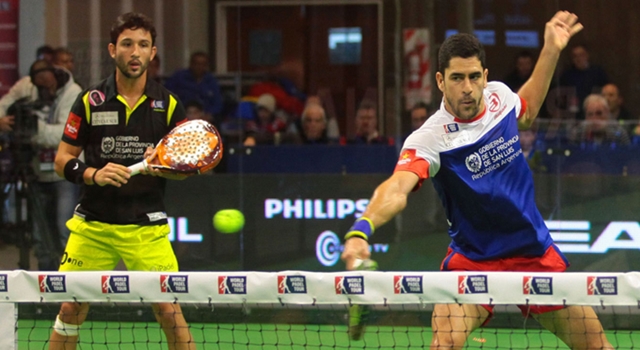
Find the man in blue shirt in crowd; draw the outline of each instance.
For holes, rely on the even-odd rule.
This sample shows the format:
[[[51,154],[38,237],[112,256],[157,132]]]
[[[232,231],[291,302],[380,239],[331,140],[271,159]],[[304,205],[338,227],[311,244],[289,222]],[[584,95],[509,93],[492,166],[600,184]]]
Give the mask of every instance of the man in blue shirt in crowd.
[[[209,58],[206,53],[200,51],[192,54],[190,60],[189,68],[175,72],[166,82],[166,88],[177,95],[186,105],[192,101],[196,101],[202,104],[209,120],[214,120],[221,112],[223,105],[222,96],[218,82],[214,75],[209,70]]]

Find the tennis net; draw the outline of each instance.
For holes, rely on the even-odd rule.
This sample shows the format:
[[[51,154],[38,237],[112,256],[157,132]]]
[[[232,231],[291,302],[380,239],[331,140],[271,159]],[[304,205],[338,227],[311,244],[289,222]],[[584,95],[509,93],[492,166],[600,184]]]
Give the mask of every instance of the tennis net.
[[[516,305],[590,305],[597,313],[608,339],[616,349],[640,349],[640,273],[578,273],[390,272],[356,271],[337,273],[318,273],[298,271],[267,272],[99,272],[51,273],[16,271],[0,272],[0,337],[0,349],[42,349],[48,347],[48,341],[61,301],[88,302],[93,306],[79,332],[79,349],[166,349],[167,345],[160,327],[155,320],[150,304],[159,302],[180,303],[197,347],[205,349],[429,349],[432,337],[431,320],[434,303],[485,304],[495,306],[495,314],[488,324],[471,333],[464,347],[483,349],[564,349],[568,348],[550,332],[540,327],[535,320],[523,317]],[[368,305],[370,312],[362,340],[350,340],[348,334],[348,310],[351,305]]]

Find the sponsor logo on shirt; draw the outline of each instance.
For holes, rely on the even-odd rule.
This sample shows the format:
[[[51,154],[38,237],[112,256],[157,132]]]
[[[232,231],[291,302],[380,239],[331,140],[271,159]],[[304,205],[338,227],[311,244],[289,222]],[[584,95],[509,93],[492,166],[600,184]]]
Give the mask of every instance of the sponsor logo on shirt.
[[[364,294],[364,277],[360,276],[335,276],[335,288],[336,294]]]
[[[553,290],[552,284],[553,280],[552,277],[543,277],[523,276],[523,294],[538,295],[553,295]]]
[[[459,125],[456,123],[453,123],[449,124],[443,125],[445,132],[446,133],[451,133],[458,132],[459,130]]]
[[[480,155],[476,152],[473,153],[466,157],[465,162],[466,166],[468,170],[474,173],[476,173],[481,170],[482,165],[482,161]]]
[[[160,220],[167,219],[167,214],[164,212],[155,212],[151,213],[147,213],[147,215],[149,219],[150,222],[158,221]]]
[[[617,277],[613,276],[608,277],[598,276],[587,276],[587,295],[618,295],[617,282]]]
[[[307,294],[306,276],[297,276],[277,275],[278,289],[278,294]]]
[[[72,139],[76,140],[78,135],[79,130],[82,119],[81,117],[71,112],[68,117],[67,123],[66,123],[64,131],[64,134],[68,137]]]
[[[247,285],[246,276],[218,276],[218,294],[247,294]]]
[[[115,146],[115,141],[114,137],[103,137],[102,140],[101,145],[101,149],[103,153],[108,154],[112,152],[114,150]]]
[[[88,99],[90,104],[95,107],[95,106],[99,106],[103,104],[104,103],[106,99],[104,93],[98,90],[91,90],[89,94]]]
[[[488,281],[486,275],[458,275],[458,294],[471,294],[488,293]]]
[[[150,106],[151,104],[151,108],[155,110],[153,111],[164,111],[164,101],[162,100],[152,100]]]
[[[62,275],[39,275],[38,277],[40,292],[43,293],[66,293],[66,276]]]
[[[102,287],[102,294],[111,294],[128,293],[130,292],[129,285],[129,276],[125,275],[101,275]]]
[[[414,159],[416,154],[416,150],[414,149],[406,149],[402,151],[402,152],[397,163],[397,165],[403,165],[408,164]]]
[[[423,276],[411,276],[395,275],[394,278],[394,294],[423,294]]]
[[[492,93],[489,97],[489,104],[488,109],[489,107],[489,111],[493,113],[498,111],[501,105],[501,101],[498,94],[496,93]]]
[[[91,125],[93,126],[114,125],[118,125],[118,112],[114,111],[104,111],[102,112],[95,112],[91,113]]]
[[[188,282],[188,275],[160,275],[160,291],[163,293],[189,293]]]

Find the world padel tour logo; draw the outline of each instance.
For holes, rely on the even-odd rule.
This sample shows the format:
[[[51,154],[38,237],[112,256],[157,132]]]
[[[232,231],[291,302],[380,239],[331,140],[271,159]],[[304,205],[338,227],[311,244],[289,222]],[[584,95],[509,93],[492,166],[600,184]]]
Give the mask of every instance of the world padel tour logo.
[[[278,294],[307,294],[306,277],[304,276],[295,276],[277,275],[278,287]]]
[[[394,277],[394,294],[423,294],[423,276],[402,276],[398,275]]]
[[[553,295],[553,290],[552,283],[553,279],[550,277],[545,277],[523,276],[523,294],[538,295]]]
[[[247,289],[246,276],[218,276],[218,294],[247,294]]]
[[[62,275],[39,275],[38,277],[40,292],[43,293],[66,293],[66,276]]]
[[[184,275],[160,275],[160,288],[162,293],[189,293],[188,282],[188,276]]]
[[[130,293],[129,284],[129,276],[125,275],[119,275],[121,276],[113,275],[101,275],[102,287],[102,293],[105,294],[126,293]]]
[[[0,292],[7,292],[8,290],[8,286],[7,275],[5,274],[0,274]]]
[[[587,295],[618,295],[617,282],[617,277],[613,276],[587,276]]]
[[[459,275],[458,278],[458,294],[467,294],[488,293],[488,281],[486,275]]]
[[[364,277],[360,276],[335,276],[335,288],[336,294],[364,294]]]

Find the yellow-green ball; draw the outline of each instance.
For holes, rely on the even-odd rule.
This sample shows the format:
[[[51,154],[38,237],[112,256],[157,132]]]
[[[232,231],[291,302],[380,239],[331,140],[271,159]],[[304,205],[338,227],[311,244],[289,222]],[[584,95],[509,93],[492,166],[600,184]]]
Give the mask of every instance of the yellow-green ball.
[[[230,234],[235,233],[239,231],[243,228],[245,221],[244,216],[241,211],[234,209],[225,209],[219,211],[214,215],[213,220],[213,225],[215,229],[221,233],[226,234]]]

